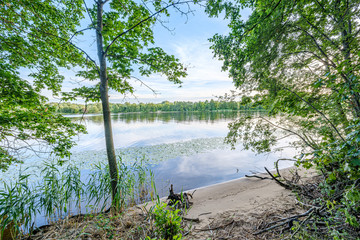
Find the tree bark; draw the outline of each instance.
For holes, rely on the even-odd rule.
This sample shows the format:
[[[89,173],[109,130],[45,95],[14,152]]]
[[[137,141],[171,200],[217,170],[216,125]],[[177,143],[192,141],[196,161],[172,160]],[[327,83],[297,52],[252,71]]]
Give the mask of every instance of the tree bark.
[[[103,13],[103,1],[98,1],[97,6],[97,26],[96,31],[97,49],[99,61],[100,69],[100,82],[101,80],[100,89],[101,97],[103,114],[104,122],[105,138],[107,154],[108,161],[111,180],[112,200],[112,206],[116,207],[115,197],[117,193],[118,175],[118,169],[115,152],[112,131],[111,118],[111,114],[109,105],[108,86],[106,59],[103,46],[103,35],[102,37],[103,23],[102,15]]]

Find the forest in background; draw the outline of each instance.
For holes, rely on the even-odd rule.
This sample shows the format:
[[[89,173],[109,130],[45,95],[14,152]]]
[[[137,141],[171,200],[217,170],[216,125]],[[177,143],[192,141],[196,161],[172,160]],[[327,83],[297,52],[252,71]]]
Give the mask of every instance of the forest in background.
[[[195,111],[228,111],[251,110],[263,110],[262,106],[255,106],[241,102],[233,101],[228,102],[224,101],[207,100],[205,101],[194,102],[176,101],[174,102],[164,101],[160,103],[132,103],[126,102],[122,104],[118,103],[110,103],[110,109],[112,113],[119,113],[142,112],[155,112],[159,111],[166,112],[172,112]],[[102,113],[101,103],[82,104],[70,103],[51,103],[58,113],[98,113]]]

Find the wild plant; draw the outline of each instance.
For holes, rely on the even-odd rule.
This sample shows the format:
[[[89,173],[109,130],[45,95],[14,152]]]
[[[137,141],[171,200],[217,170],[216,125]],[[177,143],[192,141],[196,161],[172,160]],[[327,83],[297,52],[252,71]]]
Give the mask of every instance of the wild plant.
[[[38,211],[39,207],[38,196],[36,192],[33,192],[31,188],[28,183],[28,179],[31,175],[20,175],[18,182],[14,183],[3,183],[3,187],[0,191],[0,237],[6,229],[8,235],[14,236],[22,231],[21,226],[28,228],[32,225],[32,217],[35,216]],[[8,228],[9,225],[12,228]]]
[[[92,204],[90,205],[97,206],[99,208],[94,210],[104,211],[107,205],[105,204],[110,201],[111,197],[110,179],[110,175],[106,165],[99,162],[94,164],[94,168],[92,172],[89,174],[88,181],[86,187],[86,191],[88,195],[88,202]]]
[[[29,174],[21,174],[16,182],[12,183],[3,183],[3,187],[0,187],[0,233],[4,232],[12,224],[12,231],[15,233],[31,231],[38,215],[45,216],[48,222],[59,219],[74,212],[81,212],[82,206],[95,206],[95,211],[103,211],[109,204],[111,199],[110,178],[109,172],[106,164],[100,163],[96,163],[87,178],[83,178],[81,170],[76,166],[70,164],[66,167],[62,167],[55,163],[45,163],[40,175],[41,180],[30,185],[29,181],[33,176]],[[136,192],[135,188],[146,185],[148,178],[146,175],[148,170],[144,166],[143,159],[130,165],[122,162],[119,157],[119,177],[118,188],[120,190],[116,200],[118,209],[122,209],[135,202],[139,195],[140,190]]]
[[[182,239],[181,231],[183,230],[181,226],[182,218],[180,214],[180,209],[176,209],[170,206],[163,202],[156,201],[156,205],[151,209],[150,215],[154,222],[154,233],[156,238],[168,240],[177,239]],[[146,238],[150,240],[152,238],[148,237]]]
[[[119,179],[117,188],[119,190],[116,195],[116,201],[115,201],[118,205],[118,209],[123,209],[128,204],[132,205],[136,204],[140,197],[143,197],[141,192],[146,187],[145,185],[148,179],[147,174],[148,169],[144,166],[143,162],[144,158],[140,159],[140,162],[136,161],[130,165],[125,164],[120,158],[118,163],[119,169]]]

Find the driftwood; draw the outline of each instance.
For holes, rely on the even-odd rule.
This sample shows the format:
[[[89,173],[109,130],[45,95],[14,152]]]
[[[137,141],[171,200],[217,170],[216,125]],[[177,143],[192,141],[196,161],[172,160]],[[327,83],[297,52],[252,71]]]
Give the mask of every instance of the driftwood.
[[[198,218],[194,218],[182,217],[183,220],[194,222],[200,222],[200,219]]]
[[[314,212],[314,211],[316,209],[312,208],[310,209],[304,213],[298,215],[292,216],[288,218],[284,218],[267,224],[273,226],[266,228],[254,233],[254,235],[258,235],[265,232],[279,227],[285,225],[287,225],[287,229],[290,229],[293,225],[294,221],[299,221],[299,218],[310,215]],[[271,224],[274,224],[276,223],[278,224],[274,225]],[[305,222],[304,220],[303,222]]]
[[[323,210],[325,206],[316,206],[299,201],[296,202],[306,208],[310,208],[307,211],[301,214],[291,216],[287,218],[284,218],[268,223],[266,227],[252,234],[259,235],[267,231],[271,231],[278,228],[283,227],[282,231],[283,230],[291,230],[294,224],[294,222],[298,222],[300,226],[302,226],[308,223],[310,218],[315,214],[320,214]],[[265,167],[266,172],[268,173],[272,180],[273,180],[279,185],[286,189],[296,191],[303,196],[311,196],[312,194],[306,186],[298,184],[300,177],[296,171],[291,180],[289,180],[281,176],[279,171],[278,164],[279,160],[290,160],[288,159],[279,159],[275,165],[277,175],[276,176],[273,174]],[[295,231],[291,236],[295,235]],[[302,220],[301,218],[306,218]],[[296,231],[300,230],[298,228]]]
[[[169,200],[169,202],[168,204],[172,206],[175,206],[176,209],[189,209],[190,205],[192,205],[192,202],[190,202],[189,197],[192,198],[192,194],[188,193],[185,193],[175,194],[173,189],[173,185],[171,183],[171,186],[169,190],[169,195],[167,199]]]
[[[270,175],[272,179],[276,181],[277,184],[278,182],[278,184],[286,189],[293,190],[293,187],[278,180],[269,170],[265,167],[266,172]]]
[[[268,179],[272,179],[268,177],[263,177],[255,175],[245,175],[245,177],[250,178],[257,178],[263,180]]]

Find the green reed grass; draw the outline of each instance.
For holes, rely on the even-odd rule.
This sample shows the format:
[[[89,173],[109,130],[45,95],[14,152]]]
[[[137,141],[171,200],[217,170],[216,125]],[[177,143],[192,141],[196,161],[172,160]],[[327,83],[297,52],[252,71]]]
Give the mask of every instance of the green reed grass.
[[[31,231],[38,215],[41,213],[45,215],[49,222],[56,220],[70,214],[71,210],[77,210],[80,214],[82,207],[92,206],[92,211],[103,211],[109,204],[111,196],[110,181],[111,180],[107,165],[103,163],[98,163],[94,164],[94,168],[83,182],[80,169],[74,165],[68,165],[65,169],[54,163],[45,163],[41,173],[41,181],[33,184],[29,184],[29,179],[34,176],[30,174],[24,175],[20,174],[19,179],[14,183],[3,183],[3,187],[0,190],[0,230],[1,234],[11,223],[15,231],[20,232]],[[119,179],[118,186],[119,192],[116,196],[116,201],[118,209],[123,209],[135,203],[144,193],[144,188],[147,188],[149,182],[151,181],[148,172],[152,177],[153,175],[144,164],[144,158],[139,159],[130,165],[122,162],[121,158],[119,158]]]
[[[21,225],[29,227],[32,221],[31,216],[35,215],[39,206],[38,197],[37,193],[34,193],[29,186],[28,181],[28,177],[31,175],[19,175],[19,181],[13,184],[8,184],[4,183],[3,190],[0,191],[0,229],[2,234],[5,229],[7,225],[13,225],[12,232],[21,232]]]

